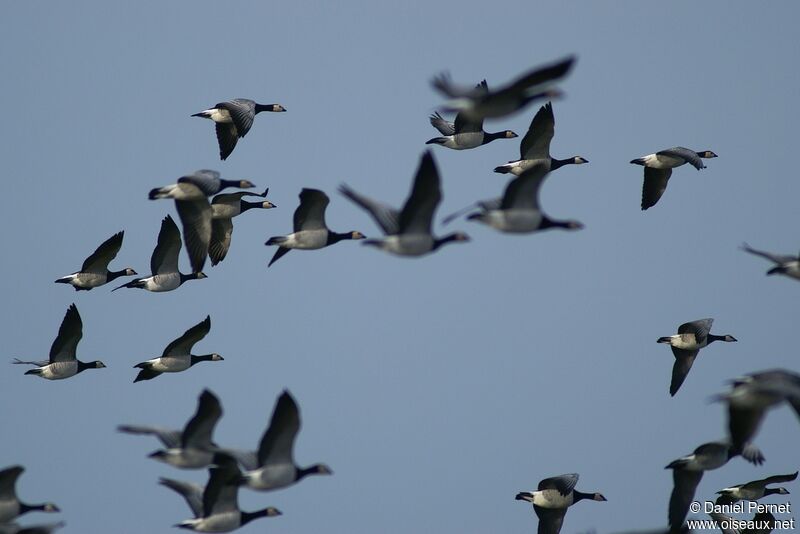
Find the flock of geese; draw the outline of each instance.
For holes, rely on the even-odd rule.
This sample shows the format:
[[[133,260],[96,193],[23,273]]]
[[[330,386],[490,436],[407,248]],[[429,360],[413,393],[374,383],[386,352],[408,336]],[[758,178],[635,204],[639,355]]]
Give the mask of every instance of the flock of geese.
[[[163,477],[159,482],[184,498],[194,516],[174,526],[201,532],[230,532],[258,518],[281,515],[274,506],[247,513],[239,509],[237,498],[240,487],[262,492],[285,488],[310,475],[331,475],[328,465],[297,466],[292,450],[301,425],[298,404],[287,390],[279,395],[270,421],[256,450],[243,451],[218,445],[212,434],[223,412],[219,399],[207,389],[200,394],[196,412],[183,429],[166,429],[155,426],[121,425],[120,432],[155,436],[165,447],[149,457],[180,469],[210,469],[206,486]],[[176,183],[150,190],[149,200],[173,199],[183,229],[182,233],[170,215],[163,218],[150,262],[150,275],[134,279],[114,288],[137,288],[153,292],[174,291],[187,281],[207,278],[203,271],[207,257],[214,266],[225,259],[231,247],[233,219],[250,210],[276,208],[267,198],[269,189],[253,194],[254,184],[246,180],[226,180],[216,171],[202,170],[180,177]],[[324,214],[331,199],[322,191],[303,187],[293,216],[293,233],[269,238],[264,244],[277,247],[269,267],[292,250],[317,250],[346,240],[362,240],[365,244],[399,256],[420,256],[435,252],[445,244],[470,241],[463,231],[435,237],[432,230],[434,215],[442,198],[440,175],[432,151],[422,154],[408,197],[399,210],[342,185],[338,192],[368,213],[384,236],[367,238],[361,231],[334,232],[328,228]],[[800,374],[777,369],[753,373],[733,380],[729,391],[715,397],[728,405],[728,437],[705,444],[666,466],[673,471],[674,487],[668,505],[668,531],[686,531],[685,519],[704,471],[720,468],[737,455],[759,466],[765,459],[753,442],[768,410],[787,402],[800,416]],[[502,232],[526,234],[553,228],[577,230],[584,226],[576,220],[553,220],[540,209],[539,192],[548,174],[564,166],[589,163],[583,156],[557,160],[549,153],[556,126],[551,102],[539,108],[520,144],[520,158],[495,167],[494,172],[513,175],[500,197],[479,201],[443,219],[444,224],[464,216]],[[496,140],[518,138],[514,131],[485,132],[484,119],[500,119],[522,110],[532,103],[561,95],[556,85],[573,67],[573,56],[532,70],[499,89],[490,89],[485,80],[473,87],[455,85],[446,74],[435,78],[432,85],[449,99],[439,110],[456,114],[452,123],[436,111],[429,123],[442,134],[426,142],[455,150],[471,150]],[[602,494],[577,491],[578,473],[543,478],[535,490],[518,492],[516,498],[533,504],[540,534],[559,534],[568,508],[581,500],[607,501]],[[75,303],[67,310],[46,361],[13,361],[34,367],[24,373],[50,380],[67,379],[88,369],[106,368],[103,362],[77,360],[77,349],[84,327]],[[161,356],[134,365],[138,372],[132,382],[152,380],[166,373],[184,372],[199,362],[224,360],[219,353],[192,355],[193,347],[210,333],[211,319],[209,315],[166,346]],[[263,105],[247,99],[234,99],[192,115],[214,121],[221,160],[229,158],[260,112],[286,112],[280,104]],[[641,207],[644,211],[659,203],[674,169],[687,163],[699,170],[705,168],[702,160],[717,157],[713,151],[675,147],[634,159],[630,163],[645,167]],[[716,341],[735,342],[734,336],[711,334],[712,318],[684,322],[673,335],[658,338],[658,343],[670,344],[675,359],[669,391],[674,396],[686,379],[701,349]],[[30,511],[60,512],[55,503],[27,504],[19,499],[14,486],[25,468],[13,465],[0,471],[0,534],[37,534],[54,532],[63,522],[22,527],[13,521]],[[124,234],[121,230],[102,243],[83,263],[80,270],[55,281],[86,292],[120,278],[139,274],[131,267],[115,270],[108,268],[122,247]],[[785,488],[767,486],[797,479],[797,471],[720,489],[718,505],[788,493]],[[800,279],[800,257],[770,254],[744,245],[743,249],[776,264],[767,272]],[[192,271],[183,274],[179,269],[179,254],[184,244]],[[763,516],[766,526],[775,519]],[[727,516],[715,514],[720,522]]]

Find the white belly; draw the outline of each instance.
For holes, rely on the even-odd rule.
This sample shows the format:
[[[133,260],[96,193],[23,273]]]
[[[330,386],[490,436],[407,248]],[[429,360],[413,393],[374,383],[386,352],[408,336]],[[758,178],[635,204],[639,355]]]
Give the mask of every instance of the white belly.
[[[50,380],[56,380],[68,378],[74,376],[78,371],[78,365],[77,361],[68,361],[66,362],[55,362],[42,367],[41,377]]]
[[[483,132],[471,132],[456,134],[453,136],[455,146],[451,146],[448,148],[461,149],[469,149],[481,146],[484,136]]]
[[[191,524],[194,531],[199,532],[220,533],[229,532],[238,528],[241,523],[241,517],[239,512],[228,512],[220,514],[215,514],[208,517],[195,520],[190,523],[185,521],[186,524]]]
[[[152,363],[151,368],[152,370],[160,372],[179,372],[188,369],[191,365],[191,357],[188,355],[184,356],[173,356],[157,358],[148,361]]]
[[[259,469],[245,473],[246,485],[252,489],[264,491],[272,490],[286,487],[294,483],[296,478],[296,468],[291,464],[276,464],[265,466]]]
[[[322,248],[326,246],[328,237],[328,230],[324,229],[319,229],[315,230],[306,230],[294,233],[287,236],[285,241],[279,245],[285,248],[305,250],[314,250]]]
[[[11,521],[17,517],[19,513],[19,502],[16,500],[0,500],[0,524],[6,523]]]
[[[643,157],[645,166],[657,169],[669,169],[681,166],[687,162],[682,158],[663,155],[651,154]]]
[[[685,350],[697,350],[706,346],[708,340],[704,340],[702,343],[698,343],[694,334],[677,334],[670,337],[670,345],[677,348]]]
[[[490,210],[484,214],[484,217],[479,220],[500,231],[510,233],[529,233],[538,230],[541,224],[542,216],[539,211],[529,210]]]
[[[533,497],[532,504],[545,508],[553,508],[557,509],[562,508],[566,508],[573,504],[573,491],[564,497],[558,490],[551,489],[550,489],[533,492]]]
[[[177,273],[165,274],[157,275],[144,279],[144,289],[153,292],[162,292],[174,290],[180,286],[180,275]]]
[[[434,240],[432,236],[427,234],[404,234],[402,235],[396,235],[388,236],[382,241],[381,248],[390,253],[402,256],[420,256],[429,253],[433,250]]]

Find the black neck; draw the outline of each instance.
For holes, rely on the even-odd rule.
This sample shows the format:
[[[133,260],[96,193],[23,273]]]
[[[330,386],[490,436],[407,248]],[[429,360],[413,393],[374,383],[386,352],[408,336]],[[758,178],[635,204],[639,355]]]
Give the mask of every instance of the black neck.
[[[594,494],[586,493],[581,492],[577,490],[573,490],[573,503],[586,499],[593,500],[594,498]]]
[[[250,209],[263,207],[263,202],[251,202],[243,200],[240,200],[240,214]]]
[[[44,504],[28,504],[20,502],[19,505],[19,515],[21,515],[31,511],[46,511],[48,505]]]
[[[318,469],[318,465],[314,465],[304,468],[296,468],[296,481],[298,481],[305,477],[309,475],[318,474],[319,470]]]
[[[255,107],[255,113],[257,114],[264,111],[273,111],[273,106],[272,104],[264,105],[260,104],[256,104]]]
[[[79,360],[77,361],[78,367],[77,373],[78,372],[79,373],[87,369],[96,368],[96,363],[95,361],[89,362],[83,362]]]
[[[269,508],[265,508],[265,509],[252,512],[240,512],[240,522],[241,526],[242,526],[256,519],[263,517],[267,517],[269,514]]]
[[[544,215],[543,214],[542,220],[538,229],[560,228],[569,228],[570,226],[568,222],[566,221],[553,220]]]
[[[214,355],[212,354],[208,354],[204,355],[191,355],[191,365],[193,365],[199,362],[204,361],[212,361],[212,359]]]
[[[340,241],[345,240],[352,239],[352,232],[343,233],[339,233],[330,231],[328,231],[328,236],[326,245],[331,245],[339,242]]]
[[[707,344],[710,344],[715,341],[723,341],[725,340],[725,336],[720,336],[709,333],[707,336]]]
[[[189,280],[193,280],[198,278],[197,273],[183,274],[185,273],[179,273],[180,277],[180,280],[181,284]]]
[[[484,133],[483,143],[484,145],[494,140],[498,139],[505,138],[507,132],[503,131],[501,132],[487,133],[489,132]]]
[[[449,235],[439,238],[435,240],[433,246],[433,251],[444,245],[450,242],[458,240],[458,234],[449,234]]]
[[[550,170],[552,171],[557,169],[565,165],[571,164],[575,164],[574,158],[563,159],[563,160],[559,159],[551,158],[551,165]]]
[[[221,190],[227,188],[235,187],[239,187],[240,183],[239,181],[232,180],[220,179],[220,186],[219,190]]]
[[[107,271],[107,282],[110,282],[119,277],[124,276],[126,275],[126,271],[124,268],[123,270],[117,271]]]
[[[764,496],[766,496],[774,494],[779,494],[782,488],[766,488],[764,494]]]

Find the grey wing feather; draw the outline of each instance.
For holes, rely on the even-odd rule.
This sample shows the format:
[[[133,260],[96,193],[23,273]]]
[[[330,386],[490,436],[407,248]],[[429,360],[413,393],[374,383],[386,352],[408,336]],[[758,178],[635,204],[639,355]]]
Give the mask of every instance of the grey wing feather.
[[[560,494],[565,496],[574,490],[574,489],[580,476],[576,473],[572,473],[544,479],[540,481],[537,490],[554,489],[558,490]]]
[[[81,272],[105,274],[108,268],[109,263],[115,258],[121,247],[123,239],[124,232],[122,231],[115,234],[101,244],[97,248],[82,264]]]
[[[47,365],[51,362],[48,360],[28,361],[24,361],[17,358],[12,359],[12,364],[19,364],[34,365],[40,367],[42,367]]]
[[[288,391],[284,391],[277,401],[270,423],[260,442],[258,452],[258,461],[261,466],[272,463],[294,463],[293,454],[294,441],[300,428],[300,420],[299,411],[296,403]]]
[[[479,133],[483,131],[483,119],[477,119],[469,118],[465,113],[461,112],[456,115],[454,125],[454,134],[467,133]]]
[[[562,527],[567,508],[559,508],[549,509],[534,505],[534,509],[539,521],[537,530],[537,534],[559,534]]]
[[[170,343],[163,352],[162,357],[173,356],[184,356],[190,354],[192,348],[195,344],[206,336],[210,330],[211,324],[209,315],[204,320],[185,331],[181,336]]]
[[[437,112],[436,112],[430,116],[430,121],[431,125],[437,129],[441,134],[447,136],[455,134],[455,128],[454,123],[450,122],[445,119]]]
[[[758,481],[755,481],[761,486],[765,486],[770,484],[793,481],[798,477],[798,472],[793,472],[795,473],[784,475],[774,475]]]
[[[416,174],[411,194],[404,206],[399,217],[399,233],[414,233],[431,234],[431,230],[434,213],[442,198],[439,174],[431,152],[427,151],[423,156]]]
[[[789,262],[798,260],[798,256],[779,255],[751,248],[747,243],[742,243],[741,249],[752,254],[760,256],[773,262],[777,264],[781,264]]]
[[[678,331],[679,334],[684,334],[689,333],[694,334],[698,343],[702,343],[704,339],[706,339],[709,333],[713,323],[713,318],[706,318],[685,323],[679,326]]]
[[[218,141],[221,160],[226,160],[233,151],[239,138],[236,126],[232,123],[215,123],[216,136]]]
[[[701,158],[697,153],[689,149],[682,147],[673,147],[673,148],[660,151],[655,154],[681,158],[699,170],[705,168]]]
[[[222,415],[222,410],[218,398],[208,390],[204,390],[200,397],[197,410],[195,414],[187,424],[182,434],[181,445],[184,448],[206,448],[212,446],[212,435],[215,426]]]
[[[508,90],[517,92],[523,90],[527,93],[531,94],[535,92],[539,92],[545,89],[554,82],[568,73],[575,61],[575,57],[571,56],[552,64],[537,68],[516,79],[511,85],[497,92]]]
[[[175,204],[182,223],[184,240],[193,272],[201,272],[205,263],[211,238],[211,227],[213,211],[206,198],[197,200],[183,201],[176,200]]]
[[[683,524],[690,507],[691,502],[693,501],[696,489],[703,475],[703,471],[691,471],[679,469],[673,469],[673,478],[674,484],[669,503],[668,519],[670,526],[674,529],[679,529]]]
[[[172,217],[168,215],[163,219],[156,246],[151,257],[151,272],[153,275],[173,273],[178,272],[178,257],[181,246],[181,240],[180,233]]]
[[[230,247],[233,229],[233,224],[232,219],[213,219],[211,225],[211,235],[208,252],[212,265],[216,265],[225,258]]]
[[[204,488],[200,485],[195,483],[180,481],[163,477],[159,479],[159,483],[164,486],[169,488],[178,493],[183,497],[193,513],[195,518],[199,518],[203,516],[203,504],[202,500]]]
[[[325,218],[325,212],[329,202],[329,198],[324,192],[314,189],[304,188],[299,195],[300,200],[300,204],[294,213],[293,220],[294,231],[327,229]]]
[[[76,358],[76,349],[78,344],[82,337],[82,322],[76,306],[73,303],[68,309],[60,326],[58,334],[51,347],[49,355],[49,363],[74,361]]]
[[[548,103],[541,107],[534,117],[527,132],[520,145],[520,151],[521,159],[545,159],[550,157],[550,146],[554,133],[554,117],[551,103]]]
[[[241,474],[235,462],[231,462],[222,467],[216,467],[209,470],[210,476],[208,483],[203,494],[203,516],[206,517],[217,514],[221,514],[229,512],[238,512],[238,479]]]
[[[734,448],[741,449],[754,437],[760,425],[764,415],[764,409],[760,408],[741,408],[733,406],[729,402],[728,411],[728,422],[729,430]]]
[[[644,178],[641,205],[641,209],[645,210],[655,205],[664,193],[667,187],[669,179],[672,173],[672,169],[656,169],[649,167],[644,167]]]
[[[266,188],[264,192],[258,193],[247,191],[239,191],[231,193],[223,193],[214,196],[211,203],[214,204],[223,203],[229,203],[242,200],[243,197],[248,196],[255,196],[263,198],[267,197],[270,188]]]
[[[13,466],[0,471],[0,500],[16,500],[15,485],[18,478],[24,471],[24,468],[21,466]]]
[[[675,360],[672,371],[672,377],[670,387],[670,395],[674,396],[681,386],[689,372],[699,351],[695,350],[691,351],[672,347],[672,350],[675,357]]]
[[[501,205],[502,209],[518,208],[539,210],[539,192],[542,184],[548,173],[546,165],[542,163],[535,165],[517,177],[510,181],[505,190]]]
[[[217,108],[227,109],[238,132],[238,136],[243,138],[248,132],[252,126],[255,116],[255,102],[248,99],[235,99],[224,103],[218,104]]]
[[[218,192],[221,186],[220,173],[217,171],[206,169],[202,169],[181,177],[176,181],[180,184],[191,184],[198,188],[203,195],[210,196]]]
[[[371,199],[356,192],[344,184],[339,187],[339,192],[347,198],[368,212],[379,227],[383,230],[386,235],[393,235],[398,233],[400,227],[399,222],[400,216],[400,212],[389,206]]]
[[[178,448],[181,442],[182,432],[178,430],[169,429],[165,429],[157,427],[136,425],[118,425],[117,430],[121,432],[137,435],[153,435],[157,437],[166,448]]]

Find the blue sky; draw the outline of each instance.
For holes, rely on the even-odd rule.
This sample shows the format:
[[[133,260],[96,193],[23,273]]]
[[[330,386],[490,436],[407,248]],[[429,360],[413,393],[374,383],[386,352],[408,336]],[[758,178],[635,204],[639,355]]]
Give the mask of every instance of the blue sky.
[[[3,434],[0,464],[28,467],[17,488],[23,500],[57,502],[66,532],[167,533],[190,512],[180,498],[155,483],[160,476],[205,482],[204,471],[179,471],[145,458],[160,445],[153,439],[117,434],[120,422],[182,427],[205,386],[219,394],[226,412],[216,430],[217,442],[244,448],[256,447],[280,390],[289,388],[302,408],[303,426],[294,455],[301,465],[324,461],[336,472],[275,493],[240,492],[242,509],[277,506],[285,515],[250,524],[242,532],[529,532],[537,525],[533,510],[513,497],[548,476],[578,471],[581,491],[602,491],[608,503],[580,503],[568,512],[563,533],[665,526],[671,477],[664,464],[725,433],[723,407],[706,402],[731,376],[772,367],[797,368],[795,349],[797,282],[764,275],[770,264],[737,250],[742,241],[774,252],[795,253],[798,182],[794,176],[799,85],[796,3],[692,2],[582,2],[290,3],[139,2],[134,5],[9,3],[0,22],[5,134],[0,147],[8,193],[1,213],[5,251],[1,280],[6,358],[44,359],[69,303],[76,302],[85,323],[79,358],[103,360],[109,368],[49,383],[8,364],[1,376]],[[426,141],[437,134],[426,118],[443,101],[428,85],[432,76],[446,69],[461,83],[502,84],[531,67],[572,53],[579,58],[555,105],[555,157],[584,156],[590,164],[560,169],[542,186],[541,205],[552,217],[582,220],[585,230],[510,237],[462,220],[437,231],[465,230],[473,239],[419,260],[398,259],[349,241],[319,252],[292,252],[268,270],[267,237],[288,233],[301,187],[321,188],[332,197],[327,217],[332,230],[379,233],[367,215],[334,191],[342,181],[371,197],[401,205]],[[148,202],[146,192],[201,167],[269,187],[275,210],[249,212],[236,220],[231,254],[204,279],[167,294],[102,289],[79,293],[51,281],[76,270],[99,243],[123,228],[126,239],[114,265],[146,273],[161,219],[175,209],[169,201]],[[492,167],[518,157],[518,138],[459,153],[434,146],[445,195],[437,219],[476,200],[500,195],[506,181]],[[738,460],[703,477],[697,497],[709,498],[722,487],[797,469],[800,427],[790,410],[771,412],[757,440],[768,460],[760,469]],[[236,96],[285,105],[287,114],[262,114],[228,160],[220,163],[212,123],[189,115]],[[225,359],[134,386],[134,363],[159,355],[167,343],[210,314],[213,326],[196,353],[219,352]],[[677,169],[661,202],[646,212],[639,211],[643,171],[629,160],[675,144],[718,153],[705,170]],[[673,355],[655,339],[673,333],[680,322],[714,316],[714,331],[740,339],[704,349],[675,399],[667,394]],[[485,124],[491,130],[511,129],[523,136],[538,104],[514,117]],[[53,520],[53,516],[28,514],[24,524]]]

